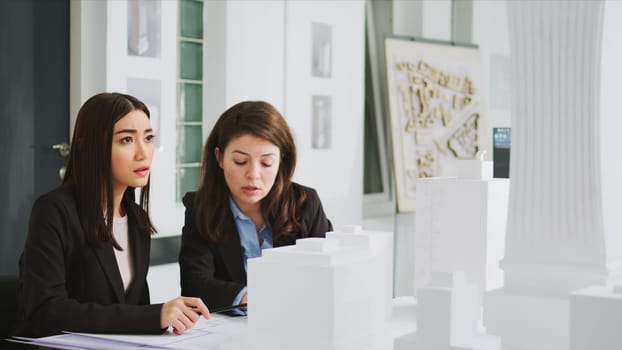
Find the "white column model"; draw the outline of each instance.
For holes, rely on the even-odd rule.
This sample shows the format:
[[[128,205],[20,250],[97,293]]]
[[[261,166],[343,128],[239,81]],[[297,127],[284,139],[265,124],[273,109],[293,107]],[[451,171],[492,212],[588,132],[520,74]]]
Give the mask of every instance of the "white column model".
[[[607,47],[602,40],[605,1],[508,1],[510,43],[513,74],[511,180],[505,254],[500,266],[504,271],[504,288],[488,293],[485,300],[484,321],[489,333],[501,335],[504,349],[533,349],[568,350],[569,293],[594,284],[602,284],[619,274],[622,254],[622,216],[620,212],[622,165],[616,151],[619,147],[619,132],[622,120],[619,116],[619,86],[612,90],[608,82],[620,82],[619,52],[616,57],[618,67],[605,65],[608,51],[618,44]]]

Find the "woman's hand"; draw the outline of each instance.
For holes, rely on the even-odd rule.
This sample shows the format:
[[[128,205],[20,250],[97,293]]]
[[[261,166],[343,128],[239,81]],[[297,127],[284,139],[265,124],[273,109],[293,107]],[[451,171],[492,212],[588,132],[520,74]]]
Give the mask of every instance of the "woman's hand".
[[[188,297],[181,296],[164,303],[161,310],[161,328],[173,327],[174,333],[181,334],[185,331],[193,327],[201,315],[207,319],[211,318],[210,317],[209,311],[203,302],[200,298]]]
[[[248,293],[245,293],[242,298],[240,302],[242,304],[247,304],[248,302]],[[246,307],[241,307],[240,310],[244,311],[245,313],[248,309],[247,305]]]

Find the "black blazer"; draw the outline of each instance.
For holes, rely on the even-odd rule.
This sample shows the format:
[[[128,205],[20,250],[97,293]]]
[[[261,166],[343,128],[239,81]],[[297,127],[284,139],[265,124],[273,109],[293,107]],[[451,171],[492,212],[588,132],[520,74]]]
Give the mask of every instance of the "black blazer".
[[[33,206],[30,218],[27,240],[19,264],[21,286],[18,307],[18,318],[15,335],[38,337],[55,334],[65,331],[103,333],[160,333],[160,315],[162,304],[149,305],[149,292],[146,280],[150,251],[150,235],[137,229],[137,211],[141,209],[134,203],[123,203],[128,216],[128,240],[133,257],[134,279],[125,293],[111,242],[96,248],[87,245],[78,214],[77,202],[72,185],[63,185],[37,199]]]
[[[201,297],[208,308],[214,308],[231,305],[235,298],[247,283],[239,234],[231,210],[227,210],[223,231],[223,241],[216,243],[208,241],[204,235],[198,231],[195,221],[194,204],[195,192],[188,192],[182,200],[186,208],[185,215],[185,222],[182,233],[182,241],[179,259],[182,295],[187,296]],[[315,190],[298,185],[307,192],[307,198],[301,209],[299,219],[306,230],[284,241],[274,242],[274,246],[294,245],[297,238],[316,237],[325,237],[326,232],[332,231],[332,224],[326,217],[319,198]]]

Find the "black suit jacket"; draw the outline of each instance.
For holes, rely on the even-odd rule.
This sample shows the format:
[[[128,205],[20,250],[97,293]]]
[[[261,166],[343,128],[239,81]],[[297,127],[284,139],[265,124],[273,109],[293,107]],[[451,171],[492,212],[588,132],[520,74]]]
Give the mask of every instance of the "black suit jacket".
[[[20,261],[20,277],[21,283],[18,310],[18,318],[15,334],[34,337],[46,336],[64,331],[103,333],[160,333],[161,304],[149,305],[149,293],[146,278],[149,263],[150,245],[149,233],[137,230],[137,211],[141,209],[134,203],[123,203],[128,216],[128,240],[133,258],[134,278],[125,293],[111,242],[94,248],[87,244],[78,214],[77,202],[72,185],[64,185],[38,198],[33,206],[29,224],[28,235]]]
[[[209,308],[214,308],[231,305],[235,298],[247,283],[240,237],[231,210],[227,210],[223,231],[223,240],[217,243],[211,242],[198,230],[195,221],[194,204],[195,192],[189,192],[183,197],[183,202],[186,208],[185,217],[185,222],[182,233],[182,242],[179,260],[180,266],[182,295],[200,297]],[[295,244],[295,239],[310,237],[325,237],[326,232],[332,231],[332,225],[325,215],[319,198],[315,190],[306,187],[300,186],[307,194],[307,198],[301,209],[299,219],[305,228],[304,232],[299,232],[296,236],[280,242],[274,242],[274,247]]]

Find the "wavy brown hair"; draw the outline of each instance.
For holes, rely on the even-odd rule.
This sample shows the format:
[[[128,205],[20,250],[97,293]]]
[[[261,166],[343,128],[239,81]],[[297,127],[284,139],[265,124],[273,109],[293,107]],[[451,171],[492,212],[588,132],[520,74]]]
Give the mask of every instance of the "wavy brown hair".
[[[114,126],[116,122],[133,110],[141,110],[150,118],[149,111],[145,104],[132,96],[118,93],[101,93],[91,97],[83,104],[78,113],[71,145],[71,149],[63,183],[74,185],[78,204],[80,220],[86,235],[86,241],[92,246],[97,246],[106,242],[111,242],[116,249],[122,250],[112,234],[114,208],[112,187],[111,154]],[[148,213],[149,193],[149,180],[140,192],[140,206],[143,210],[133,210],[133,204],[135,200],[134,187],[128,187],[123,195],[122,206],[133,223],[137,224],[140,230],[153,235],[156,231],[150,220]],[[106,212],[105,219],[102,212],[102,205],[106,205]]]
[[[209,136],[203,150],[201,169],[201,182],[195,198],[196,225],[209,241],[220,241],[223,236],[222,229],[225,215],[229,209],[230,191],[225,181],[223,169],[219,165],[215,152],[216,147],[223,152],[231,140],[247,135],[251,135],[270,142],[279,148],[281,157],[278,171],[274,184],[266,197],[261,200],[260,205],[263,216],[271,225],[274,242],[301,231],[303,227],[298,218],[299,211],[306,198],[306,191],[291,181],[296,166],[296,147],[290,130],[285,120],[275,107],[265,101],[245,101],[232,106],[220,116]]]

